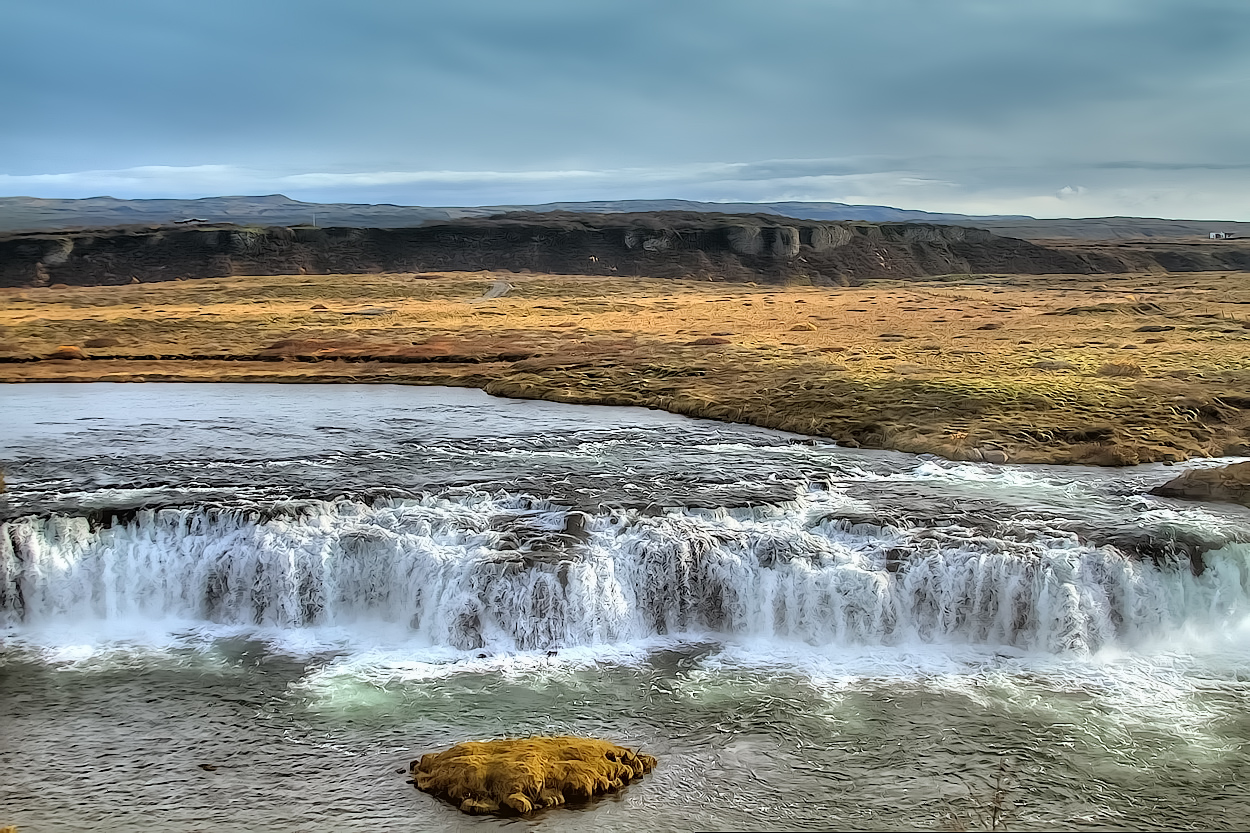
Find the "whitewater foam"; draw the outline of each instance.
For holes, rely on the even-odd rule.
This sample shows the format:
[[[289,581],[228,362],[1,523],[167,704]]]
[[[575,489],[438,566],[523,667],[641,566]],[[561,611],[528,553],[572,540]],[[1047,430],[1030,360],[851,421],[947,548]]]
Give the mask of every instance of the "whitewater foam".
[[[835,491],[800,490],[792,502],[746,509],[614,509],[591,515],[530,497],[460,489],[455,495],[408,500],[292,502],[256,509],[205,506],[143,510],[107,519],[55,515],[15,519],[0,526],[0,614],[11,628],[83,627],[89,630],[130,622],[233,626],[275,630],[341,629],[385,631],[434,646],[491,653],[574,648],[694,633],[782,639],[809,646],[994,645],[1061,654],[1150,645],[1186,634],[1212,639],[1242,627],[1250,610],[1250,546],[1235,543],[1205,554],[1200,576],[1185,561],[1156,564],[1130,557],[1111,546],[1091,546],[1067,530],[1036,528],[1020,537],[996,537],[962,526],[914,527],[850,523],[835,517],[849,502]]]

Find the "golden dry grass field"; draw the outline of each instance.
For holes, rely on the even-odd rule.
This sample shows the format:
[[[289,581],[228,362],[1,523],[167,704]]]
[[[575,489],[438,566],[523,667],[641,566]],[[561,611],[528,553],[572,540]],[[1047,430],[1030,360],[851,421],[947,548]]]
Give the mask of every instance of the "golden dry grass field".
[[[1080,276],[962,275],[838,288],[501,273],[396,274],[242,277],[110,286],[0,290],[0,381],[196,381],[380,382],[477,386],[495,394],[584,403],[636,405],[835,438],[841,443],[995,461],[1118,464],[1250,453],[1250,274],[1218,273]],[[480,299],[496,279],[515,287],[502,299]]]

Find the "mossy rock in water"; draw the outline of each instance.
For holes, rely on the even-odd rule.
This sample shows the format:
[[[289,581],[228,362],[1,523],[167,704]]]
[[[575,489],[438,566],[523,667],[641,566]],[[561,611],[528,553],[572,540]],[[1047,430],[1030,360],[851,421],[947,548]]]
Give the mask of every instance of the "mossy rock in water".
[[[524,813],[586,799],[619,789],[652,770],[657,763],[654,757],[632,751],[603,740],[571,737],[534,737],[461,743],[443,752],[427,754],[411,764],[410,769],[416,788],[446,799],[468,814]]]

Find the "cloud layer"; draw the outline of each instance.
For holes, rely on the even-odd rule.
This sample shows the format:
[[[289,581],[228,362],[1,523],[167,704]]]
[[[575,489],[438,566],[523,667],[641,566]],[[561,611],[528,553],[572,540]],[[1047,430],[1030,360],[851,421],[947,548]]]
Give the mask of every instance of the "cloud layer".
[[[667,197],[709,200],[807,199],[881,203],[932,210],[1072,216],[1112,213],[1250,219],[1243,195],[1250,184],[1250,112],[1243,104],[1250,72],[1250,5],[1238,0],[1021,0],[1007,4],[993,0],[777,0],[768,4],[715,0],[606,2],[470,0],[449,4],[311,0],[221,1],[208,7],[153,0],[42,0],[0,10],[0,93],[7,105],[0,140],[0,193],[42,196],[189,196],[273,192],[326,201],[468,204]]]

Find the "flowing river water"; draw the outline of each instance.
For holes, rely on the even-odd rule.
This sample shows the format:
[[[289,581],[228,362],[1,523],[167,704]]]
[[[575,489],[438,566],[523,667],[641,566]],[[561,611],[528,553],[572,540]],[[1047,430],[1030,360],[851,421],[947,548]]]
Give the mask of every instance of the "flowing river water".
[[[842,448],[818,440],[640,410],[515,401],[457,389],[338,385],[11,385],[0,391],[1,453],[9,490],[0,503],[0,823],[39,831],[590,830],[979,829],[999,805],[1010,829],[1238,829],[1250,813],[1250,510],[1164,500],[1145,493],[1183,467],[1113,470],[984,465]],[[658,769],[616,796],[523,818],[469,817],[404,782],[409,760],[460,741],[537,733],[600,736],[656,755]]]

